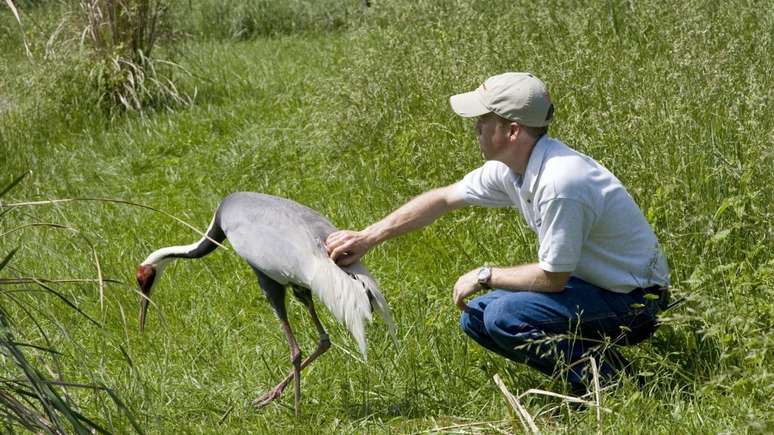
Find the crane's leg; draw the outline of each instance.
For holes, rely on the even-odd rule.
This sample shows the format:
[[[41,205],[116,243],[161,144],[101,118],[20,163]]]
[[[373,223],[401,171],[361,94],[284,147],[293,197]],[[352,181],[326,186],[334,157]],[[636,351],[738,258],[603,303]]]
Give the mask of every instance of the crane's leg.
[[[319,336],[318,346],[315,351],[302,362],[302,369],[305,367],[329,349],[331,344],[329,337],[316,313],[312,298],[311,291],[305,288],[294,286],[293,290],[294,294],[306,307],[318,332]]]
[[[330,340],[325,330],[316,313],[313,303],[310,290],[303,288],[294,286],[294,294],[306,307],[312,319],[319,334],[319,340],[317,348],[313,353],[303,360],[300,368],[303,369],[330,348]],[[295,377],[295,371],[291,371],[272,391],[277,390],[282,391],[291,379],[299,379]],[[273,398],[269,397],[269,393],[255,401],[254,405],[259,408],[269,403]]]
[[[295,396],[294,407],[296,416],[298,416],[300,400],[300,385],[301,353],[287,318],[287,313],[285,305],[285,287],[270,278],[261,272],[256,270],[260,284],[265,294],[275,311],[280,321],[282,328],[285,333],[290,349],[293,368],[292,373],[295,379]],[[286,384],[281,383],[264,395],[253,402],[256,407],[262,407],[280,396]]]

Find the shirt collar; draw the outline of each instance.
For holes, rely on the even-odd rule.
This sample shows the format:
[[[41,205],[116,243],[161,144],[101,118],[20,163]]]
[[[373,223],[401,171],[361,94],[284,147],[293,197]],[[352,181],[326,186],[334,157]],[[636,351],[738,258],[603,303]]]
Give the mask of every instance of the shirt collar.
[[[552,142],[551,138],[547,134],[543,134],[537,141],[530,155],[524,175],[520,178],[522,182],[520,186],[522,190],[527,189],[527,192],[534,193],[543,164],[545,155],[547,151],[550,147]]]

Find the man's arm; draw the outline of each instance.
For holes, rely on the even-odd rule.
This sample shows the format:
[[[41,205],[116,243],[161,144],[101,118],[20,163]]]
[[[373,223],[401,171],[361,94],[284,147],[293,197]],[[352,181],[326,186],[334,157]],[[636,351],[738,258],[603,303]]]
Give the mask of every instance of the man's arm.
[[[547,272],[540,268],[538,263],[503,268],[492,268],[492,273],[489,283],[489,287],[499,289],[554,293],[563,291],[572,272]],[[467,306],[464,300],[469,296],[483,289],[477,280],[478,268],[460,277],[454,287],[453,299],[455,304],[462,310],[467,310]]]
[[[329,235],[326,241],[326,248],[330,257],[338,264],[344,266],[351,264],[358,260],[371,248],[377,244],[389,239],[408,232],[416,230],[428,225],[444,214],[462,207],[466,204],[463,196],[458,190],[455,184],[447,186],[426,192],[414,198],[381,220],[360,231],[338,231]]]

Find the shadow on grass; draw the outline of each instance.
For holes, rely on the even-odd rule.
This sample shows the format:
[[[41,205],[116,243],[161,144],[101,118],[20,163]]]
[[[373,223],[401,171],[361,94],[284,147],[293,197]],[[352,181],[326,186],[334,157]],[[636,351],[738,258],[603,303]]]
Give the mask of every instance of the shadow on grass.
[[[649,356],[649,363],[642,365],[645,375],[651,375],[648,385],[653,384],[657,385],[664,390],[672,390],[679,389],[685,392],[693,393],[697,387],[710,380],[722,363],[724,351],[717,338],[704,335],[700,333],[700,325],[688,324],[677,327],[666,325],[662,326],[650,341],[654,354]],[[657,367],[657,370],[647,370],[651,367]]]
[[[448,404],[441,405],[438,402],[419,393],[415,395],[405,395],[401,397],[371,399],[364,402],[348,402],[343,405],[343,413],[350,420],[354,421],[367,419],[372,420],[387,420],[398,417],[413,419],[420,419],[437,414],[440,408],[448,406]]]

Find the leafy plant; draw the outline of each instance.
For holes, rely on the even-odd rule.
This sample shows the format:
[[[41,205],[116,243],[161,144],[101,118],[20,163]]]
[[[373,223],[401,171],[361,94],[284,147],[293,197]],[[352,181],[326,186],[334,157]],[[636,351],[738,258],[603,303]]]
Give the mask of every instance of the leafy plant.
[[[157,46],[159,38],[163,33],[169,6],[162,0],[81,0],[80,7],[86,22],[84,35],[89,44],[95,62],[90,74],[108,108],[117,106],[129,110],[140,110],[150,105],[191,104],[192,98],[178,90],[173,80],[174,71],[183,70],[180,66],[169,61],[152,57],[152,53]]]

